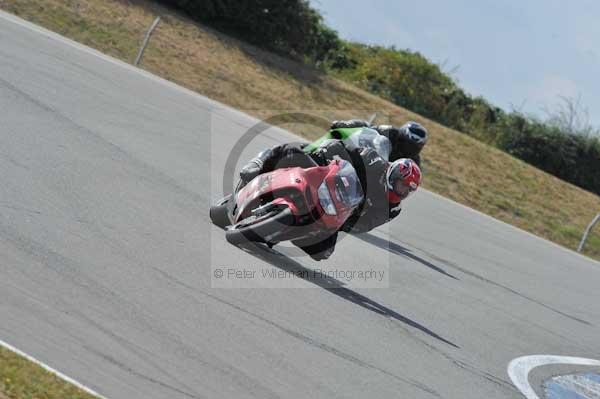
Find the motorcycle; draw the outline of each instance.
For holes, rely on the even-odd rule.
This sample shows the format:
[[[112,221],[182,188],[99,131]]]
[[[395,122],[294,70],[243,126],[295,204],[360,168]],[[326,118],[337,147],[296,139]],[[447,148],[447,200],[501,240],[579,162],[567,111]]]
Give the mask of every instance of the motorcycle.
[[[237,187],[233,193],[220,200],[210,208],[210,217],[213,223],[225,229],[227,242],[238,245],[248,241],[265,243],[270,247],[283,241],[291,241],[298,246],[302,243],[316,243],[322,238],[337,232],[364,200],[364,194],[357,174],[351,163],[343,160],[334,160],[326,166],[314,166],[306,168],[296,167],[283,168],[259,175],[242,187]]]
[[[380,134],[374,129],[367,127],[358,127],[356,128],[338,128],[329,130],[326,134],[303,148],[304,153],[311,153],[313,152],[330,140],[340,140],[346,145],[351,144],[355,147],[370,148],[375,150],[383,159],[388,160],[391,152],[391,144],[388,138]]]

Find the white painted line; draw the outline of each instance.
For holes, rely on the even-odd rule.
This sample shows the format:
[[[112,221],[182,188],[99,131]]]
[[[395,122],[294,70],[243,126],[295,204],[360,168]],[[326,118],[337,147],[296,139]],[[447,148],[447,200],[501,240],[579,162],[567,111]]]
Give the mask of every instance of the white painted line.
[[[107,399],[106,397],[86,386],[58,371],[44,363],[29,355],[9,344],[1,340],[0,341],[0,346],[1,346],[9,350],[41,367],[47,371],[55,375],[65,381],[73,385],[83,391],[87,393],[100,399]]]
[[[586,366],[600,366],[600,361],[592,359],[574,357],[545,355],[533,355],[516,358],[509,363],[507,372],[513,383],[527,399],[540,399],[529,383],[528,376],[531,370],[539,366],[559,364],[568,364]]]

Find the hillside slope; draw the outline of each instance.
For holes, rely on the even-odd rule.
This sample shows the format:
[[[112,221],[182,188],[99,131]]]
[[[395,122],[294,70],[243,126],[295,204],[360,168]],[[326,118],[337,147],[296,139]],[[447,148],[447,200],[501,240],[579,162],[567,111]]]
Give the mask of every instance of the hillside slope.
[[[149,1],[97,0],[0,0],[1,8],[118,58],[131,62],[147,28],[158,14],[164,18],[152,39],[142,63],[143,68],[207,96],[260,117],[273,114],[275,110],[314,110],[330,119],[361,117],[375,111],[388,116],[391,123],[402,123],[409,119],[418,120],[430,129],[431,139],[424,152],[425,187],[431,190],[504,221],[570,248],[575,249],[587,224],[600,209],[600,197],[571,185],[532,167],[496,149],[426,119],[345,83],[331,78],[315,70],[248,45],[198,25]],[[592,235],[586,247],[586,254],[600,260],[600,227]],[[308,138],[316,137],[320,132],[305,125],[285,125],[291,130]]]

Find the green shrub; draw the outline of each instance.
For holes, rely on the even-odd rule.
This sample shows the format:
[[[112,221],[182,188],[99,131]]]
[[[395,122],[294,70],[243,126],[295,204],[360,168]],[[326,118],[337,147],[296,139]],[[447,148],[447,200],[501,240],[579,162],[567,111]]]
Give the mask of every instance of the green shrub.
[[[227,33],[270,50],[290,56],[297,59],[306,60],[315,63],[330,59],[339,66],[345,65],[343,58],[343,44],[335,31],[325,25],[322,17],[317,11],[310,7],[308,0],[158,0],[163,3],[181,9],[194,19]]]
[[[441,115],[445,109],[447,93],[456,89],[454,82],[440,70],[438,66],[431,63],[419,53],[378,46],[368,46],[356,43],[350,43],[346,52],[347,66],[343,68],[336,68],[332,66],[332,70],[341,77],[356,83],[368,90],[427,117],[433,117]]]
[[[557,177],[590,191],[600,194],[600,141],[597,136],[588,137],[578,134],[573,134],[541,122],[516,114],[510,114],[503,122],[504,134],[497,144],[503,150]]]

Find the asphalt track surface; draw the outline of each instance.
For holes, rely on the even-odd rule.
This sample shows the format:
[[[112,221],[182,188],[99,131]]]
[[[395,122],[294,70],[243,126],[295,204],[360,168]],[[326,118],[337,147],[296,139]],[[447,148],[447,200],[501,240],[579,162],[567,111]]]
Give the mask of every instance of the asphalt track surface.
[[[306,398],[343,398],[521,398],[507,376],[507,364],[514,358],[532,353],[600,358],[600,264],[423,190],[408,201],[402,215],[389,226],[361,238],[345,237],[326,266],[390,264],[389,288],[353,289],[334,279],[300,280],[301,289],[211,289],[211,270],[217,263],[269,268],[317,267],[316,262],[258,250],[248,252],[225,243],[223,231],[211,225],[208,215],[209,203],[217,197],[225,160],[234,143],[256,121],[246,115],[46,34],[21,26],[0,13],[0,338],[109,398]],[[251,143],[248,153],[293,137],[283,133],[267,132]]]

